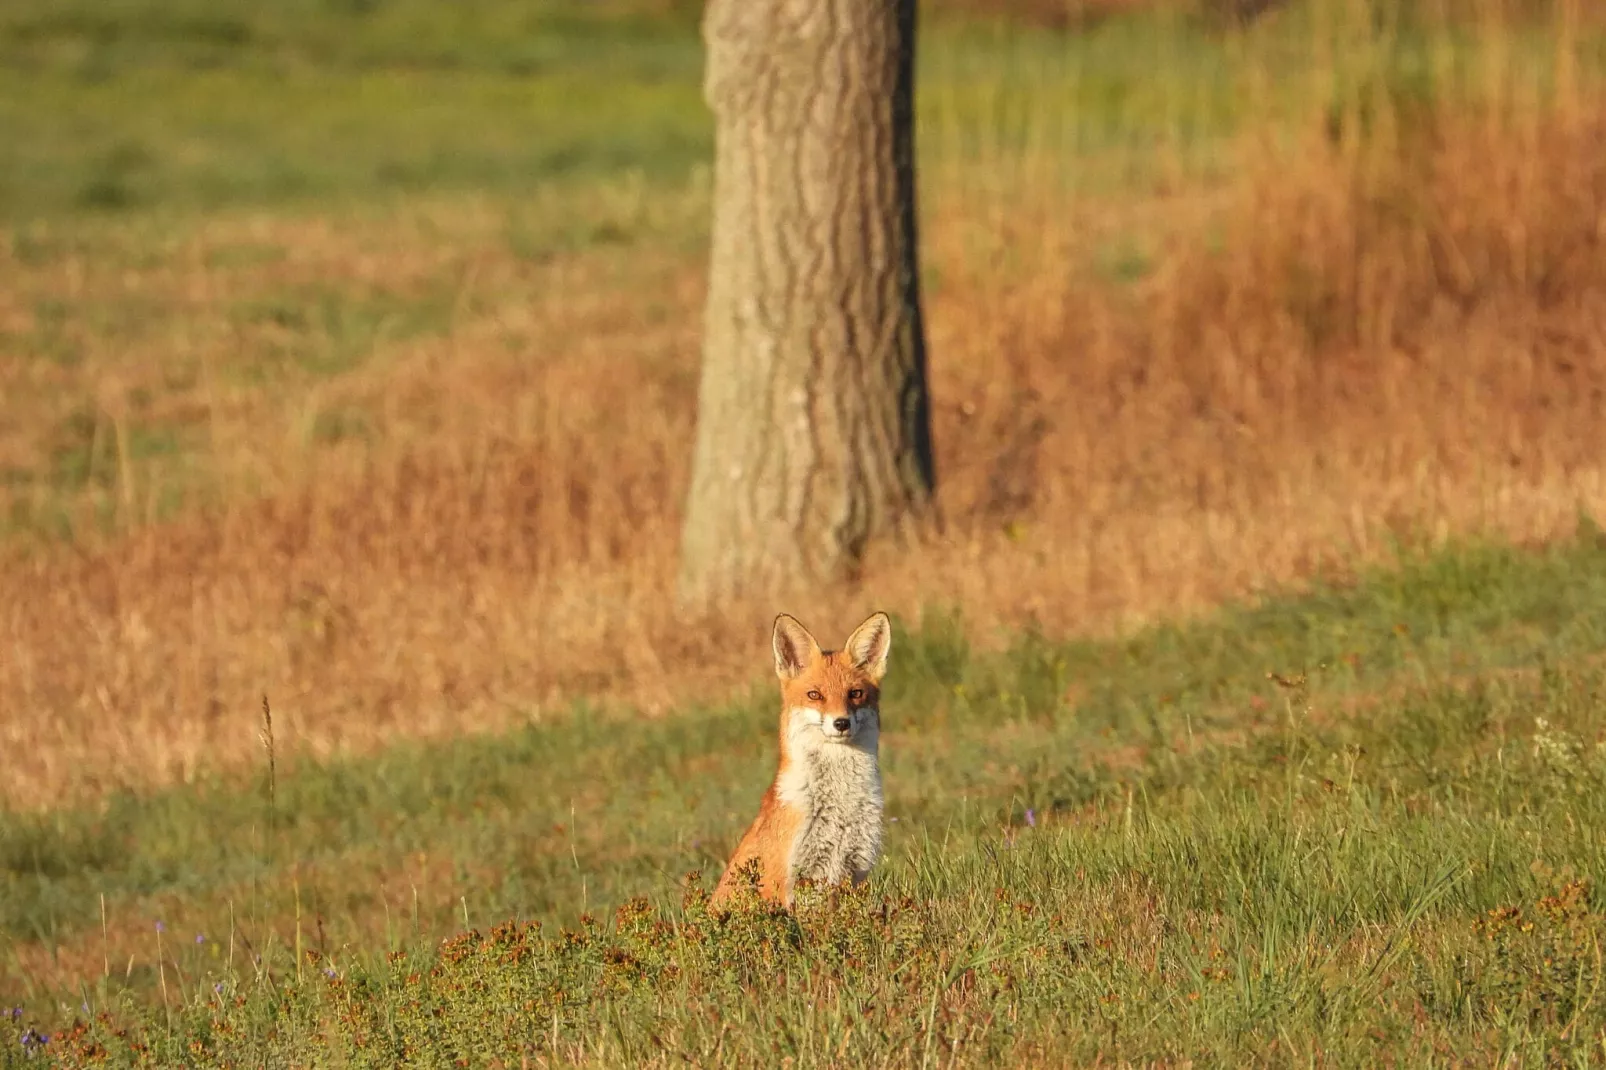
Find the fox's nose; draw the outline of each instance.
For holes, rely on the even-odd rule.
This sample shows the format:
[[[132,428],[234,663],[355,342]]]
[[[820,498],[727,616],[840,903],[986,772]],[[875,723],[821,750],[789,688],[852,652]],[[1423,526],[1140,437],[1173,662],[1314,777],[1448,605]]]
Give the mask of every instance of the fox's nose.
[[[838,717],[833,722],[833,727],[839,732],[847,732],[851,726],[851,719],[846,717]]]

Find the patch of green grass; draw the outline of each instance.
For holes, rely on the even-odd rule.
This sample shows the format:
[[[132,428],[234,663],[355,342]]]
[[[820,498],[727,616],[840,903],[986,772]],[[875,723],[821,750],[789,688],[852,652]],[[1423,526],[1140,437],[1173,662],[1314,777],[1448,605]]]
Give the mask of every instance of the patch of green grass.
[[[650,5],[476,0],[445,6],[422,0],[290,0],[267,7],[234,0],[16,0],[0,16],[0,48],[13,63],[103,71],[158,66],[204,69],[249,63],[266,66],[306,63],[351,70],[391,67],[524,71],[581,66],[589,58],[575,50],[584,45],[596,60],[607,62],[640,52],[644,70],[661,74],[676,71],[685,58],[671,43],[694,32],[699,11],[695,5]]]
[[[554,183],[584,183],[629,169],[672,187],[712,156],[712,122],[701,96],[702,50],[692,8],[653,12],[598,5],[489,1],[444,5],[415,0],[303,0],[270,6],[235,0],[16,0],[0,15],[0,220],[166,208],[205,211],[238,204],[335,203],[435,189],[523,193]],[[1206,173],[1225,167],[1224,139],[1249,119],[1304,117],[1331,96],[1336,120],[1379,79],[1416,98],[1477,88],[1477,36],[1382,23],[1359,31],[1318,3],[1306,3],[1247,31],[1222,32],[1190,19],[1140,13],[1068,35],[1021,27],[934,23],[923,35],[918,100],[922,153],[930,163],[983,167],[999,180],[1018,170],[1050,167],[1077,188],[1129,189],[1134,165],[1154,179],[1169,158]],[[1544,79],[1554,57],[1550,37],[1538,30],[1507,42]]]
[[[1001,654],[978,654],[957,616],[899,635],[885,698],[888,855],[864,891],[791,918],[758,912],[716,921],[679,879],[692,869],[713,877],[773,771],[771,695],[655,721],[589,708],[499,736],[396,748],[371,758],[325,763],[297,758],[285,737],[270,803],[265,774],[110,801],[95,811],[7,815],[0,827],[0,928],[12,951],[3,991],[43,1028],[82,1019],[78,1043],[130,1057],[112,1022],[169,1060],[259,1059],[359,1064],[556,1057],[622,1065],[669,1061],[919,1062],[926,1052],[963,1063],[1195,1057],[1219,1064],[1321,1058],[1344,1065],[1553,1052],[1583,1059],[1606,1031],[1600,944],[1606,929],[1595,885],[1606,863],[1606,724],[1599,698],[1606,686],[1606,545],[1586,525],[1574,545],[1535,552],[1472,546],[1405,560],[1399,568],[1107,642],[1061,643],[1026,634]],[[17,968],[27,947],[98,945],[101,894],[115,923],[164,932],[172,1028],[160,1008],[158,970],[86,978],[83,991],[44,987]]]
[[[232,367],[246,380],[256,382],[274,379],[282,371],[275,365],[286,365],[316,376],[336,375],[360,365],[386,342],[395,342],[449,331],[457,294],[449,285],[433,285],[419,292],[404,294],[375,288],[359,294],[316,285],[248,299],[236,309],[234,319],[245,329],[254,329],[265,338],[263,350],[250,365]]]
[[[34,467],[9,467],[0,482],[9,492],[8,508],[0,520],[0,534],[41,536],[56,539],[71,539],[82,535],[85,523],[102,533],[112,532],[130,505],[130,489],[123,481],[137,471],[142,479],[157,471],[174,480],[189,478],[189,469],[200,450],[199,435],[194,427],[154,421],[136,414],[125,421],[120,438],[117,422],[91,405],[82,405],[68,413],[57,427],[50,456]],[[177,486],[163,485],[146,507],[152,519],[167,519],[187,501]],[[136,393],[136,410],[143,408]]]
[[[54,454],[51,478],[61,487],[74,490],[110,488],[116,483],[119,449],[126,449],[128,462],[173,456],[183,449],[181,431],[175,427],[137,423],[129,427],[120,445],[116,426],[107,415],[85,405],[74,411],[63,421],[58,434],[59,444]]]
[[[1108,245],[1094,257],[1095,266],[1101,276],[1112,282],[1124,285],[1131,285],[1141,281],[1154,271],[1156,257],[1129,236],[1123,236]]]
[[[232,204],[360,198],[428,189],[523,190],[565,179],[584,181],[627,168],[675,179],[709,155],[709,123],[700,99],[701,55],[693,19],[682,16],[620,16],[567,5],[300,2],[282,5],[145,0],[105,4],[22,1],[0,14],[0,140],[11,148],[0,160],[0,216],[12,219],[166,206],[205,210]]]
[[[707,157],[709,138],[694,79],[666,86],[567,74],[522,78],[494,74],[392,70],[352,73],[295,69],[281,74],[228,68],[202,71],[139,70],[94,84],[9,73],[0,77],[0,132],[15,149],[0,162],[0,214],[16,220],[74,212],[167,206],[204,210],[239,204],[324,201],[431,190],[517,190],[556,180],[582,181],[630,167],[673,179]]]

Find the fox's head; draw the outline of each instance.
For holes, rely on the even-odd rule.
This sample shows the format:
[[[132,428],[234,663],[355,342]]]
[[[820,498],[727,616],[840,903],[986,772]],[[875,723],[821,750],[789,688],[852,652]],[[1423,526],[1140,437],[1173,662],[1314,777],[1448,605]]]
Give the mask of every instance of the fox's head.
[[[891,637],[890,619],[879,611],[864,621],[850,636],[839,651],[823,651],[809,631],[793,617],[783,614],[776,618],[773,635],[773,650],[783,698],[781,730],[784,742],[810,752],[829,745],[850,744],[874,752],[879,736],[879,685],[886,669]]]

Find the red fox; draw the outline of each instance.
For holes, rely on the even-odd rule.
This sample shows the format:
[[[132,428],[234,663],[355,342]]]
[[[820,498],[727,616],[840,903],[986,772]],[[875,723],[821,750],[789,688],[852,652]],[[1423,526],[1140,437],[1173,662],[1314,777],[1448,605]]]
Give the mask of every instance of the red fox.
[[[851,634],[841,651],[823,651],[806,628],[789,614],[776,617],[772,641],[776,670],[781,686],[779,769],[756,818],[735,849],[711,900],[716,907],[725,902],[742,884],[741,868],[756,859],[761,897],[790,907],[796,881],[806,878],[821,885],[863,881],[881,854],[883,798],[878,762],[879,690],[890,648],[892,624],[885,613],[876,612]]]

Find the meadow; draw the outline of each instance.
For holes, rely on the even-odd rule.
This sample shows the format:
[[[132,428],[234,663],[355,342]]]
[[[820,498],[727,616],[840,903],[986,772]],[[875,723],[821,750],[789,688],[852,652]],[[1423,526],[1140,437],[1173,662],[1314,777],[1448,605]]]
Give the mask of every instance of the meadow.
[[[939,514],[913,547],[884,548],[855,590],[800,590],[693,620],[668,599],[693,416],[710,185],[696,5],[326,0],[13,0],[0,14],[0,690],[0,1009],[18,1006],[0,1060],[177,1064],[919,1064],[1587,1064],[1605,1059],[1598,914],[1602,558],[1606,153],[1600,121],[1606,35],[1586,3],[1303,1],[1239,22],[1224,5],[933,3],[926,19],[918,92],[923,241],[938,454]],[[686,872],[710,884],[771,770],[766,634],[777,608],[828,634],[879,606],[897,618],[887,748],[891,855],[863,895],[802,917],[711,923]]]
[[[25,1008],[0,1061],[24,1067],[35,1049],[63,1065],[1054,1065],[1186,1063],[1209,1065],[1594,1065],[1606,1037],[1600,892],[1606,768],[1600,653],[1606,634],[1606,535],[1590,528],[1546,552],[1463,546],[1342,584],[1100,643],[1024,635],[1001,653],[974,650],[956,617],[900,632],[885,698],[889,858],[865,889],[785,916],[755,910],[722,922],[707,916],[706,891],[771,771],[774,708],[769,690],[655,719],[583,708],[515,731],[286,770],[265,752],[252,773],[10,820],[0,835],[7,984]]]

